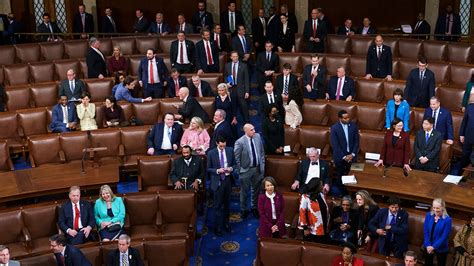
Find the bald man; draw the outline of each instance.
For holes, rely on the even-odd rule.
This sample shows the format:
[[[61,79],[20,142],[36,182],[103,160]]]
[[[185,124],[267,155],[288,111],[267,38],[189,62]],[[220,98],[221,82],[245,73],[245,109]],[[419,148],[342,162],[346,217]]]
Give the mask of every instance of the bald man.
[[[200,104],[195,98],[191,96],[187,87],[181,87],[178,94],[181,101],[183,101],[182,107],[177,104],[173,105],[177,108],[179,115],[175,115],[175,118],[180,119],[185,121],[189,120],[193,117],[197,117],[201,118],[204,123],[211,123],[208,114],[204,110]]]
[[[365,79],[377,78],[386,79],[391,82],[392,78],[392,55],[391,48],[388,46],[383,44],[383,39],[381,35],[377,35],[374,40],[374,44],[370,46],[367,53],[366,72]]]

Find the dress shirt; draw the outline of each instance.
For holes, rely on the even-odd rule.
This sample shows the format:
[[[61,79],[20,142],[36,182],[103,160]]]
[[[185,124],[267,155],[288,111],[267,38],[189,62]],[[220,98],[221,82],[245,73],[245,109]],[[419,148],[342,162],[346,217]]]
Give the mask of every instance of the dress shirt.
[[[420,26],[423,21],[418,21],[415,26],[414,30],[415,30]]]
[[[390,225],[391,223],[392,218],[392,214],[389,210],[388,213],[388,217],[387,215],[386,225]],[[397,213],[395,213],[393,214],[395,218],[393,219],[396,219],[397,215]]]
[[[224,160],[224,168],[227,168],[228,166],[228,162],[227,157],[225,151],[225,149],[221,150],[222,149],[217,148],[219,156],[219,163],[220,161],[221,154],[223,154]],[[226,172],[225,175],[228,176],[231,174]]]
[[[214,129],[215,130],[220,124],[224,122],[224,120],[221,121],[215,124]]]
[[[369,29],[369,27],[363,27],[362,34],[365,35],[366,35]]]
[[[284,23],[286,24],[283,24],[283,33],[285,36],[287,29],[288,23]]]
[[[247,50],[247,44],[245,38],[245,36],[238,35],[239,38],[241,42],[243,49],[244,53],[245,53],[249,52]]]
[[[230,12],[228,12],[229,14],[229,29],[232,33],[234,31],[236,27],[235,22],[235,12],[228,11]]]
[[[266,58],[268,62],[271,60],[271,52],[266,52]]]
[[[189,166],[192,160],[192,157],[188,158],[190,159],[184,159],[185,162],[187,166]]]
[[[233,75],[234,66],[235,68],[235,76],[233,76],[234,80],[232,81],[234,81],[234,85],[237,85],[238,83],[238,73],[239,65],[238,61],[237,63],[233,63],[232,61],[232,67],[231,72]]]
[[[311,179],[314,178],[320,178],[320,171],[319,164],[319,160],[316,161],[317,165],[313,165],[311,161],[308,169],[308,173],[305,182],[305,184],[308,184]]]
[[[61,106],[63,113],[63,123],[67,124],[68,122],[68,109],[67,107],[69,106],[65,106],[61,105]]]
[[[206,54],[206,60],[208,65],[211,65],[211,63],[210,61],[209,63],[209,58],[210,58],[214,61],[214,58],[212,58],[212,48],[209,41],[205,40],[207,41],[204,41],[205,48]],[[214,65],[215,63],[216,62],[212,62]],[[209,52],[208,50],[209,47]]]
[[[103,56],[102,52],[94,47],[90,47],[101,56],[104,61],[105,61],[104,54]]]
[[[276,214],[275,201],[274,203],[275,192],[270,195],[270,194],[267,193],[269,192],[265,192],[266,196],[270,199],[271,203],[272,215],[272,219],[276,220],[277,218]]]
[[[260,20],[262,24],[263,30],[263,35],[266,36],[266,24],[265,19],[264,17],[260,17]]]
[[[275,103],[274,96],[274,95],[272,91],[270,94],[267,93],[268,102],[271,104],[274,104]]]
[[[172,149],[172,146],[170,137],[172,133],[172,129],[173,128],[169,128],[165,123],[163,131],[163,138],[162,142],[161,149],[165,150],[169,150]],[[171,134],[168,133],[170,133],[171,131]]]
[[[177,56],[178,64],[181,57],[181,44],[183,48],[183,64],[190,64],[189,58],[188,58],[186,45],[185,41],[181,42],[179,40],[178,45],[178,54]]]
[[[159,83],[160,81],[159,77],[158,72],[157,66],[155,58],[148,60],[148,64],[147,71],[150,72],[150,64],[152,65],[153,71],[153,83]],[[148,75],[148,84],[151,84],[151,77],[152,76]],[[149,72],[148,74],[150,74]]]
[[[350,152],[349,141],[348,129],[348,125],[346,124],[341,123],[345,136],[346,141],[347,145],[347,152]]]

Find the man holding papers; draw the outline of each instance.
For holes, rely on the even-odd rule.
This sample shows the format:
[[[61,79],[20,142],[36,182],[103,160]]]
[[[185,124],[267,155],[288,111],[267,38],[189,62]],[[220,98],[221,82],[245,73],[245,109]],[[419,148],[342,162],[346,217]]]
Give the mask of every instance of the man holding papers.
[[[415,155],[415,169],[433,172],[437,171],[439,164],[439,155],[442,143],[442,138],[441,133],[433,128],[434,123],[434,119],[431,117],[427,117],[423,119],[422,129],[418,131],[416,135],[414,147]]]

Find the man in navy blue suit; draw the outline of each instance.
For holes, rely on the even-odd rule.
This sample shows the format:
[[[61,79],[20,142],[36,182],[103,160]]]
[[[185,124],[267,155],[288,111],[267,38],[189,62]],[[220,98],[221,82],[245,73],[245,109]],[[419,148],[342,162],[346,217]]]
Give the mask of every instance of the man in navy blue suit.
[[[195,63],[195,46],[193,42],[189,40],[186,40],[185,31],[178,31],[177,35],[177,39],[171,43],[170,50],[170,58],[171,66],[177,69],[182,73],[192,73]]]
[[[52,110],[52,120],[49,126],[50,130],[54,133],[60,133],[75,130],[77,126],[78,118],[76,112],[76,107],[73,102],[68,102],[68,99],[66,95],[61,95],[58,100],[58,104],[55,105]]]
[[[49,238],[51,249],[53,252],[58,266],[92,266],[92,265],[81,251],[81,250],[72,245],[67,244],[66,236],[60,234],[56,234]]]
[[[177,149],[178,149],[183,131],[182,126],[174,122],[174,114],[170,113],[166,113],[164,117],[164,122],[155,124],[147,139],[147,154],[152,155],[175,154]]]
[[[462,156],[461,167],[460,172],[463,172],[462,168],[466,167],[470,163],[470,159],[474,142],[474,104],[470,103],[466,108],[459,132],[460,140],[462,144]]]
[[[225,119],[226,117],[226,113],[225,111],[221,109],[217,109],[214,114],[213,120],[214,124],[215,124],[213,133],[211,137],[209,150],[215,148],[218,137],[221,136],[226,140],[226,144],[231,147],[234,145],[234,138],[231,126],[230,125]]]
[[[146,54],[146,58],[142,59],[139,66],[138,71],[138,76],[140,85],[144,88],[144,92],[145,98],[151,97],[154,98],[164,98],[164,88],[167,84],[166,79],[168,75],[168,70],[162,58],[158,57],[154,49],[149,48]]]
[[[337,76],[332,76],[329,81],[327,90],[326,95],[326,99],[352,101],[355,95],[355,87],[353,79],[345,75],[345,71],[344,67],[339,67],[337,70]]]
[[[200,79],[199,75],[193,75],[192,78],[192,82],[190,88],[190,94],[194,97],[214,97],[214,94],[211,88],[209,83]]]
[[[430,107],[426,108],[424,114],[424,118],[431,117],[434,119],[434,129],[440,132],[444,141],[445,139],[448,144],[453,144],[454,136],[452,116],[449,110],[440,106],[440,102],[438,97],[434,96],[430,100]]]
[[[198,33],[205,29],[210,30],[211,30],[214,24],[213,17],[211,13],[206,10],[206,1],[202,0],[198,0],[198,10],[193,14],[192,19],[191,21],[194,27],[194,33]]]
[[[359,152],[359,131],[357,125],[353,122],[350,121],[350,115],[344,110],[340,110],[338,114],[339,121],[334,124],[331,128],[330,132],[330,140],[333,151],[333,160],[336,166],[338,179],[336,179],[335,185],[342,185],[340,178],[342,175],[346,175],[349,171],[352,163],[357,161],[357,156]]]
[[[249,38],[245,36],[246,34],[246,29],[244,25],[238,25],[237,28],[237,35],[232,38],[231,43],[232,50],[237,51],[239,56],[240,60],[245,63],[249,63],[251,60],[251,44],[252,44]]]
[[[66,235],[68,244],[75,245],[84,243],[89,239],[91,230],[95,227],[95,220],[91,204],[87,201],[81,200],[80,187],[78,186],[72,186],[69,191],[69,200],[64,203],[59,211],[58,224],[60,228]]]
[[[327,71],[325,67],[319,64],[320,59],[318,54],[311,54],[311,64],[309,64],[304,67],[303,74],[304,89],[303,90],[304,94],[304,98],[315,99],[322,99],[326,97],[326,92],[325,88],[326,80],[326,75]]]
[[[201,34],[202,39],[196,43],[196,68],[198,74],[207,73],[212,73],[219,72],[219,52],[215,44],[215,42],[210,39],[211,35],[210,30],[204,29]]]
[[[390,197],[387,202],[388,208],[379,209],[375,216],[369,221],[369,230],[374,234],[378,234],[378,245],[379,253],[388,257],[392,251],[397,258],[403,258],[403,254],[407,251],[408,245],[408,213],[404,210],[400,208],[400,200],[395,197]]]
[[[85,12],[85,5],[83,4],[79,4],[78,8],[78,12],[74,15],[73,20],[73,33],[81,33],[80,38],[87,38],[88,35],[85,33],[93,33],[94,31],[94,21],[93,16],[89,13]],[[76,39],[80,36],[76,35],[75,37]]]
[[[433,72],[427,68],[428,62],[426,58],[420,57],[418,60],[418,68],[412,69],[407,79],[404,94],[405,97],[410,106],[415,107],[427,108],[429,105],[429,99],[435,95],[435,77]]]
[[[118,31],[116,22],[112,15],[112,11],[111,7],[106,7],[105,10],[105,15],[102,19],[102,33],[117,33]]]
[[[218,136],[216,143],[217,146],[209,151],[207,161],[207,173],[209,174],[211,181],[211,186],[214,196],[215,220],[215,234],[221,237],[223,228],[228,232],[232,231],[229,224],[229,216],[230,198],[232,182],[232,173],[236,166],[233,148],[226,146],[226,141],[224,137]]]
[[[158,34],[156,35],[162,36],[166,35],[171,32],[171,30],[168,24],[164,22],[163,21],[163,14],[161,13],[156,13],[155,17],[155,21],[154,23],[150,23],[150,26],[148,30],[149,35],[154,34]]]
[[[377,35],[374,40],[375,44],[369,46],[367,54],[366,65],[366,79],[377,78],[387,79],[388,81],[392,81],[392,52],[390,47],[383,44],[383,39],[381,35]]]
[[[185,77],[181,75],[179,71],[177,69],[173,68],[172,68],[170,72],[170,77],[167,78],[167,83],[168,97],[172,98],[179,97],[178,92],[179,94],[179,89],[183,87],[187,87],[187,81]]]

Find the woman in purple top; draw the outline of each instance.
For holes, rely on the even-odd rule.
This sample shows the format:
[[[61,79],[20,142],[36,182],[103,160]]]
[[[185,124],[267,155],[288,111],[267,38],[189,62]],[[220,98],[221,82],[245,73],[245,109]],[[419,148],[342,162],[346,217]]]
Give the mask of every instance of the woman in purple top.
[[[128,73],[128,64],[126,58],[124,57],[123,56],[121,52],[120,47],[116,46],[117,47],[114,47],[112,56],[108,59],[108,69],[109,75],[114,76],[117,72],[121,71],[124,73]]]
[[[276,180],[272,177],[269,176],[264,178],[262,182],[262,186],[265,192],[259,195],[258,200],[258,210],[260,218],[259,223],[259,237],[267,237],[280,238],[286,234],[285,222],[284,215],[284,201],[283,197],[281,193],[275,191],[276,185]]]

